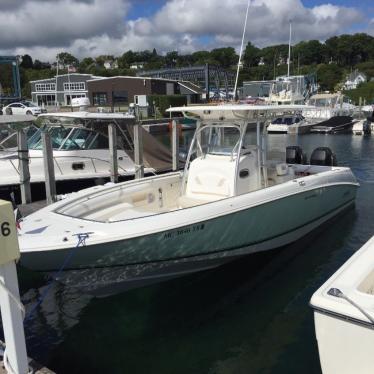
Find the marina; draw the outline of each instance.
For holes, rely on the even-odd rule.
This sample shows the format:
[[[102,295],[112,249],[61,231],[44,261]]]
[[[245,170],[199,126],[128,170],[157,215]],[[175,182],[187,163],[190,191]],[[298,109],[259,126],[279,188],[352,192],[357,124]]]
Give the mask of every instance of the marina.
[[[374,227],[370,202],[374,171],[370,160],[374,155],[374,145],[370,137],[356,137],[346,134],[329,136],[311,135],[297,137],[286,135],[269,135],[268,142],[282,150],[289,145],[299,144],[309,155],[319,145],[330,146],[337,154],[341,165],[350,165],[360,184],[355,207],[336,218],[333,222],[299,241],[280,250],[254,255],[213,270],[198,273],[159,284],[99,299],[54,282],[45,302],[45,306],[38,308],[30,322],[28,346],[31,354],[56,372],[87,370],[87,363],[77,364],[82,357],[98,370],[109,370],[120,373],[123,368],[145,374],[151,365],[156,372],[190,372],[198,368],[203,372],[218,372],[248,370],[257,371],[264,367],[271,372],[283,373],[302,371],[307,361],[311,373],[320,373],[318,352],[314,332],[313,313],[308,304],[313,293],[342,264],[371,237]],[[46,286],[42,277],[23,269],[20,274],[21,290],[26,309],[32,308],[38,295],[42,294]],[[114,359],[105,362],[94,353],[98,350],[110,354]],[[45,333],[51,337],[44,345],[40,339]],[[127,349],[113,349],[113,342]],[[141,358],[145,352],[148,358],[146,362]],[[93,327],[98,333],[91,335]],[[273,358],[269,361],[269,349]],[[92,338],[87,342],[88,333]],[[294,359],[296,351],[299,359]]]
[[[307,0],[240,0],[236,2],[194,2],[190,0],[143,1],[141,5],[132,0],[83,1],[79,0],[32,1],[1,4],[0,23],[0,71],[0,374],[63,373],[340,374],[370,374],[374,371],[374,217],[373,200],[374,166],[374,9],[365,3]]]

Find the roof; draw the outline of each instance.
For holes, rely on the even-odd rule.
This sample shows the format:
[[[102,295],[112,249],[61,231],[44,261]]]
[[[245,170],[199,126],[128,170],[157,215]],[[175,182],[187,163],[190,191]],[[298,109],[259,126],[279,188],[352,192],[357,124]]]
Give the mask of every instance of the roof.
[[[99,119],[103,120],[124,119],[132,119],[136,118],[132,115],[131,115],[124,113],[104,113],[94,112],[96,113],[81,111],[77,111],[79,112],[60,112],[52,113],[40,114],[38,118],[49,117],[63,117],[85,119]]]
[[[28,115],[19,115],[13,114],[15,115],[0,115],[0,124],[19,123],[30,122],[30,123],[36,120],[36,118],[32,116]]]
[[[148,80],[158,80],[172,82],[178,82],[178,80],[168,79],[164,78],[148,77],[130,76],[114,76],[110,77],[97,77],[97,79],[91,79],[86,81],[88,82],[101,80],[120,79],[129,79]]]
[[[259,119],[267,117],[269,115],[280,115],[288,113],[292,113],[300,111],[304,109],[310,109],[314,107],[303,105],[260,105],[238,104],[225,104],[221,105],[202,105],[192,106],[176,107],[167,109],[167,112],[182,112],[187,118],[190,114],[193,116],[198,117],[204,120],[213,120],[217,121],[230,120],[236,120],[240,119],[244,120],[249,119]]]
[[[195,94],[202,94],[204,91],[197,85],[188,81],[179,81],[179,85]]]
[[[58,76],[54,76],[54,77],[37,80],[33,80],[29,82],[32,83],[42,82],[45,81],[54,80],[57,78],[55,77],[73,76],[89,76],[93,78],[92,80],[96,79],[100,79],[104,77],[97,76],[91,75],[93,74],[79,73],[70,73],[68,74],[59,74]]]
[[[367,76],[363,73],[358,71],[359,70],[356,70],[352,72],[347,76],[347,81],[354,81],[357,77],[361,75],[365,80],[367,80]]]

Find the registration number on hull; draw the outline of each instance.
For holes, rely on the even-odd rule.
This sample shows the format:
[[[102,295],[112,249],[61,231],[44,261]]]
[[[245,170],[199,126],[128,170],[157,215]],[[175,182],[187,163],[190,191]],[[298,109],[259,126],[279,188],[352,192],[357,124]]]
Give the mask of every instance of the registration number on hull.
[[[178,237],[192,233],[204,230],[205,226],[204,222],[203,224],[199,224],[184,228],[168,232],[164,233],[164,239],[170,239]]]

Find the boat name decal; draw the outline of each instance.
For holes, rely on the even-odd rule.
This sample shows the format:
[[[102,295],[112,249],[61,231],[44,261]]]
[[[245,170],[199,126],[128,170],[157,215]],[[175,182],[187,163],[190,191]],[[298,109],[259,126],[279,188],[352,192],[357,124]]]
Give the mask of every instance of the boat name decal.
[[[166,232],[164,235],[164,239],[170,239],[184,235],[204,230],[205,226],[205,224],[197,224],[199,225],[194,225],[190,227],[185,228],[176,230],[174,231]]]

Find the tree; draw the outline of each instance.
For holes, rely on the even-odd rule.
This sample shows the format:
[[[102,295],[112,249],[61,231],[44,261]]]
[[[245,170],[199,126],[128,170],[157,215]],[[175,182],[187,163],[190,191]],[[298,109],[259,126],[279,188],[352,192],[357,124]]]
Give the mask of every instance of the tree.
[[[317,40],[312,40],[308,41],[303,41],[295,45],[292,49],[293,53],[292,52],[294,63],[299,63],[300,65],[311,64],[319,64],[324,62],[328,62],[326,47],[325,45],[321,43]]]
[[[22,61],[20,65],[22,68],[27,69],[32,69],[33,67],[33,61],[31,57],[27,54],[22,56]]]
[[[83,58],[79,65],[79,67],[78,69],[80,73],[87,73],[89,68],[93,66],[95,66],[95,61],[94,59],[90,57]]]
[[[341,82],[344,77],[344,69],[336,64],[321,64],[317,66],[317,79],[320,86],[322,90],[327,90],[331,91],[334,90],[338,83]]]
[[[69,65],[73,66],[78,67],[79,63],[79,60],[68,52],[62,52],[57,55],[58,62],[66,66],[70,66]]]
[[[259,53],[260,49],[256,47],[250,42],[248,42],[243,55],[243,64],[245,67],[249,67],[254,66],[258,64],[260,60]]]
[[[212,60],[216,62],[216,64],[217,64],[224,68],[228,68],[238,63],[238,56],[235,51],[236,50],[232,47],[228,47],[224,48],[220,48],[214,49],[210,52],[210,56]]]

